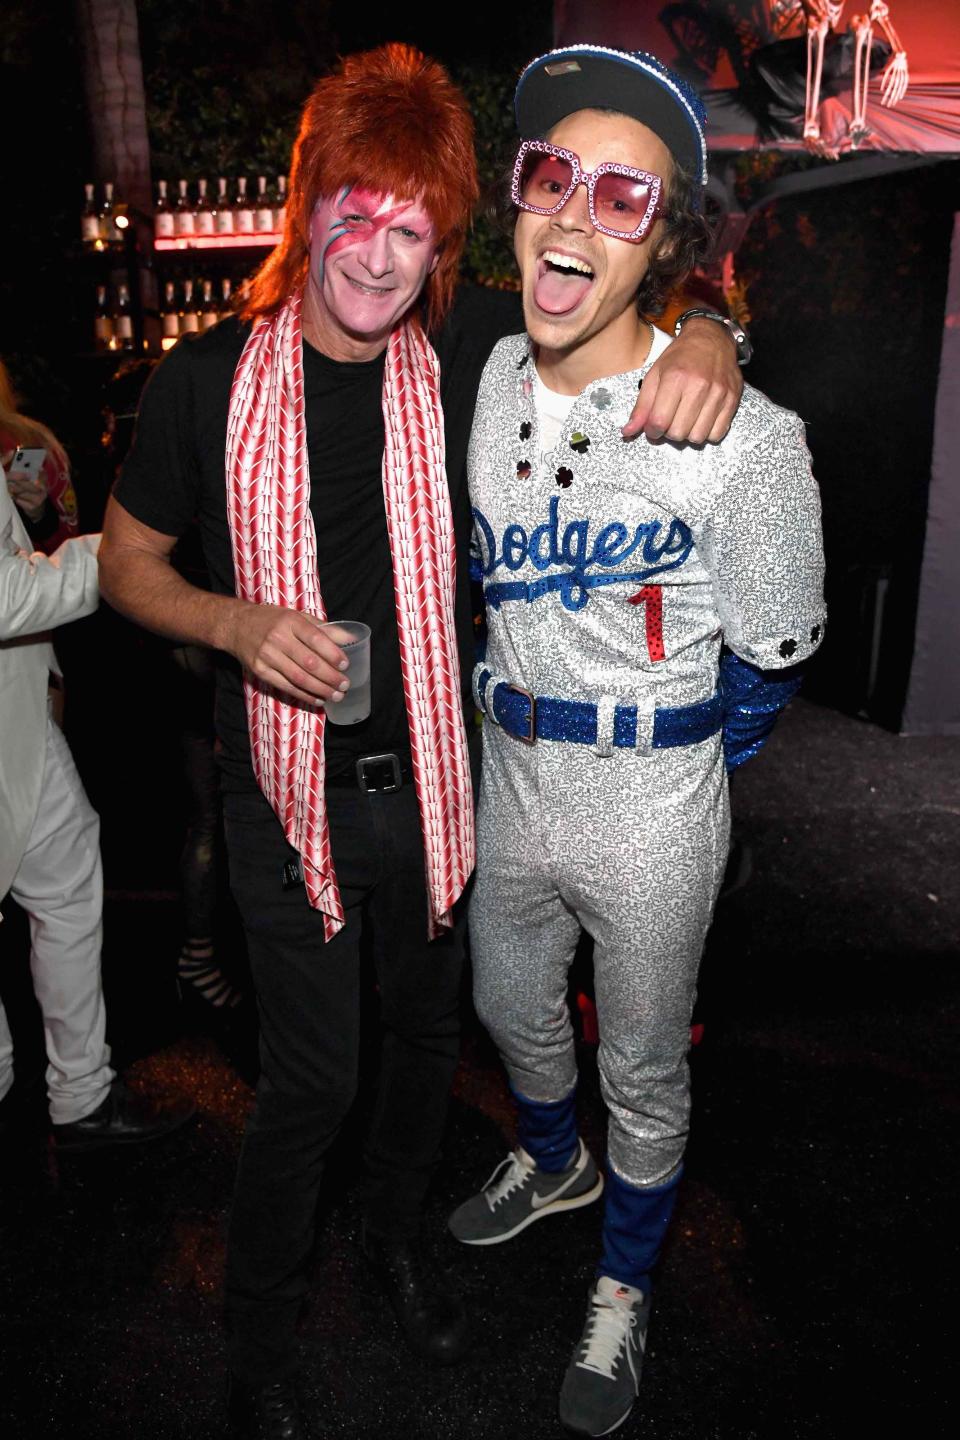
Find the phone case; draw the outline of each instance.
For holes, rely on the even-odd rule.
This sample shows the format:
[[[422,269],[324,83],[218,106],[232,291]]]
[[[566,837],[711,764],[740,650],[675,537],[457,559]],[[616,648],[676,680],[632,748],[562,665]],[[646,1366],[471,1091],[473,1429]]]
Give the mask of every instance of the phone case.
[[[42,448],[18,448],[10,464],[10,475],[19,478],[37,479],[44,463],[47,452]]]

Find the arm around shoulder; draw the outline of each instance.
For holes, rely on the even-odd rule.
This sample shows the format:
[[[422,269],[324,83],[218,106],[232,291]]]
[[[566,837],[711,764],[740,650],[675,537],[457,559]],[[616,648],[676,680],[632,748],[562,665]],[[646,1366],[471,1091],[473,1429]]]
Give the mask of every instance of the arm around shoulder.
[[[677,443],[703,444],[719,442],[727,434],[740,401],[743,386],[734,339],[723,327],[702,318],[689,320],[680,334],[653,365],[646,376],[633,412],[623,432],[625,438],[631,438],[643,431],[650,440],[665,438]]]

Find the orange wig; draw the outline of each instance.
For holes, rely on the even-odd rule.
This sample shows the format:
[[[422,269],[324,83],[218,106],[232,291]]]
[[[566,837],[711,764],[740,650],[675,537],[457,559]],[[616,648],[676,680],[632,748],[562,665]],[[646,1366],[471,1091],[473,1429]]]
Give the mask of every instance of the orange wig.
[[[397,43],[345,58],[335,71],[317,84],[304,108],[294,149],[283,239],[253,278],[241,313],[247,320],[274,313],[305,284],[308,271],[311,216],[317,200],[348,185],[423,203],[440,237],[440,258],[425,287],[428,325],[438,326],[452,302],[459,262],[478,189],[472,120],[465,100],[442,67],[412,47]]]

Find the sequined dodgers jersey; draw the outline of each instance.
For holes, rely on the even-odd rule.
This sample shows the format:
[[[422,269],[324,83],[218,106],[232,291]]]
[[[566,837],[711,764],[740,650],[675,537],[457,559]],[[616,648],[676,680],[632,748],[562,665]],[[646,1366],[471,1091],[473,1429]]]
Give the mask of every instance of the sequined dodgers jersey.
[[[534,360],[525,334],[500,341],[484,370],[467,463],[474,522],[472,575],[483,584],[488,624],[487,665],[498,675],[544,695],[591,700],[608,695],[672,706],[708,698],[716,688],[721,640],[742,659],[761,669],[779,669],[808,659],[822,641],[825,621],[820,503],[800,420],[748,385],[726,439],[701,448],[623,439],[619,429],[629,417],[645,368],[592,382],[577,399],[555,450],[542,456],[533,394]]]

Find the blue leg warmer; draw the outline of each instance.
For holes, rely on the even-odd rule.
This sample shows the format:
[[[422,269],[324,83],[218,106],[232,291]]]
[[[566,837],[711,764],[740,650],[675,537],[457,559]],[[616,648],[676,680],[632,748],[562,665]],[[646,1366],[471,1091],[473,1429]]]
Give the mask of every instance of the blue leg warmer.
[[[646,1293],[650,1291],[650,1275],[658,1258],[675,1203],[680,1175],[661,1186],[653,1188],[636,1188],[621,1178],[607,1166],[602,1254],[596,1275],[606,1275],[619,1282],[637,1287]]]
[[[517,1138],[520,1145],[535,1161],[539,1168],[548,1173],[555,1173],[566,1169],[575,1157],[578,1144],[575,1108],[576,1089],[563,1099],[555,1102],[537,1102],[526,1097],[510,1087],[518,1108]]]

